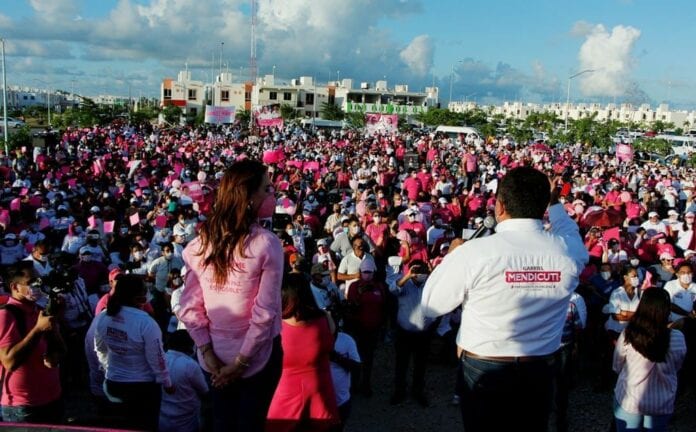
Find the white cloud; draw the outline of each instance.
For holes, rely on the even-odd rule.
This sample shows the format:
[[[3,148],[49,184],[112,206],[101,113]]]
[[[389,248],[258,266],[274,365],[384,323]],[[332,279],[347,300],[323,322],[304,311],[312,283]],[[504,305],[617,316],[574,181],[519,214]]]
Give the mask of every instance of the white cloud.
[[[399,56],[410,69],[419,76],[424,76],[430,71],[433,61],[434,47],[431,38],[427,35],[419,35],[413,39],[409,45],[400,52]]]
[[[592,27],[585,35],[585,40],[580,49],[578,56],[580,64],[580,70],[591,69],[596,72],[590,74],[586,74],[579,77],[581,90],[584,96],[623,96],[629,88],[631,81],[631,73],[636,64],[636,59],[633,53],[634,46],[641,34],[639,30],[633,27],[620,25],[613,28],[610,33],[603,25],[599,24]]]

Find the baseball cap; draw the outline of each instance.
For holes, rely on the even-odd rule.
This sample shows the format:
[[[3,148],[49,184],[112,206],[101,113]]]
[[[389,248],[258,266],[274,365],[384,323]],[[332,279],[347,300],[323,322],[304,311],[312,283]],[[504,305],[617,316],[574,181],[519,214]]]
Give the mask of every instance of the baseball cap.
[[[688,249],[684,251],[684,257],[687,257],[688,255],[692,255],[696,254],[696,251],[689,249]]]
[[[667,260],[674,259],[674,258],[671,253],[667,252],[664,252],[660,254],[659,259],[662,260]]]
[[[667,214],[671,216],[678,216],[679,213],[673,209],[670,209]]]
[[[446,242],[445,242],[440,245],[440,250],[447,249],[450,247],[450,243]]]
[[[483,222],[483,218],[479,217],[476,217],[474,221],[474,222],[478,224]]]
[[[4,235],[4,240],[16,240],[16,235],[12,233],[8,233]]]
[[[654,217],[658,217],[658,213],[653,211],[652,211],[648,213],[648,217],[650,218]]]
[[[447,202],[447,199],[443,197],[441,197],[438,199],[439,203],[444,204],[448,203]]]
[[[117,267],[117,268],[112,269],[109,273],[108,278],[109,282],[112,282],[116,280],[120,275],[124,274],[123,270],[122,269]]]
[[[328,241],[324,238],[317,240],[317,246],[326,246],[328,245]]]
[[[360,265],[360,272],[374,272],[376,269],[375,263],[370,259],[363,259],[363,260]]]
[[[328,268],[327,270],[322,263],[317,263],[312,266],[310,274],[313,275],[325,275],[329,274]]]
[[[90,208],[90,212],[94,213],[99,212],[100,212],[100,208],[97,206],[93,206]]]

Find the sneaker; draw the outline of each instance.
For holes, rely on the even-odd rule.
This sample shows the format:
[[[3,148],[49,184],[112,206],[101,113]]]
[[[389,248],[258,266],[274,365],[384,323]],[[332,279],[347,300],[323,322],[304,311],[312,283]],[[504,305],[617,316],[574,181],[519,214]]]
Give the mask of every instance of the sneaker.
[[[398,405],[405,401],[406,397],[406,396],[405,392],[395,392],[392,396],[390,400],[390,404],[393,405]]]
[[[455,395],[457,394],[453,395],[451,402],[451,405],[456,406],[458,406],[460,403],[460,399],[459,395]]]

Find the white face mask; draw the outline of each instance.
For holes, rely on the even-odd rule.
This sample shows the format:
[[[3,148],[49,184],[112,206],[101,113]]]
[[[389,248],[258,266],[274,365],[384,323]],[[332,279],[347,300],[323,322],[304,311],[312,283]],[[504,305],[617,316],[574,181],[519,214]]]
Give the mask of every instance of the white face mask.
[[[630,262],[631,266],[636,267],[639,265],[639,260],[637,259],[631,259]]]
[[[602,278],[605,280],[609,280],[611,276],[611,272],[605,271],[600,273]]]
[[[139,252],[133,252],[133,257],[135,260],[139,260],[142,259],[143,255],[142,252],[137,251]]]
[[[427,280],[428,276],[427,274],[417,274],[415,275],[414,276],[414,280],[416,283],[421,284],[425,282]]]
[[[681,274],[679,277],[680,284],[681,283],[686,285],[691,283],[692,281],[692,275],[690,274]]]
[[[639,283],[639,278],[637,277],[631,277],[630,279],[630,283],[633,288],[637,287]]]

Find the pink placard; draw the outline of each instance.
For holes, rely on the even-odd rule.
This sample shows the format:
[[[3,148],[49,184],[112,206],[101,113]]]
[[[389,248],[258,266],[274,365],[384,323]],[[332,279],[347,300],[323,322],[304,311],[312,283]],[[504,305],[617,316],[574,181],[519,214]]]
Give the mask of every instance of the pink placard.
[[[73,178],[67,180],[68,186],[71,188],[75,188],[77,184],[77,179]]]
[[[26,196],[28,194],[29,190],[30,189],[26,188],[27,187],[21,189],[20,194],[22,196]]]
[[[167,217],[164,215],[160,215],[156,217],[155,222],[156,227],[161,229],[166,227],[167,221]]]
[[[21,206],[21,202],[20,198],[16,198],[10,201],[10,210],[13,211],[19,211]]]
[[[96,226],[96,219],[93,215],[88,218],[88,226],[91,228],[95,228]]]
[[[141,197],[142,195],[142,189],[138,188],[137,187],[134,191],[134,193],[137,197]]]
[[[143,179],[139,180],[138,184],[141,188],[145,188],[149,187],[149,183],[147,179]]]
[[[139,213],[137,212],[136,212],[129,217],[129,219],[131,226],[137,225],[140,221]]]
[[[103,226],[103,230],[105,234],[108,233],[113,233],[114,225],[114,221],[104,221]]]

